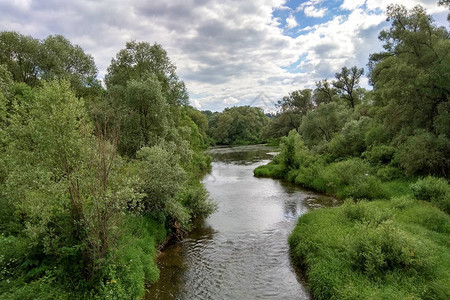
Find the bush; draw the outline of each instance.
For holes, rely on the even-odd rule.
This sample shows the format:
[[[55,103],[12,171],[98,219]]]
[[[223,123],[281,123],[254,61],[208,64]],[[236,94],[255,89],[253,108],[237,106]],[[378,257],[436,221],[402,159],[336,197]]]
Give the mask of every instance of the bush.
[[[447,176],[447,173],[450,168],[450,141],[444,134],[437,137],[428,132],[422,132],[407,138],[405,142],[400,146],[395,156],[395,160],[405,169],[407,175],[424,175],[433,174],[443,176]]]
[[[379,169],[378,170],[376,175],[380,180],[385,182],[395,180],[393,179],[398,179],[402,177],[402,172],[398,168],[390,166],[386,166]]]
[[[386,145],[376,145],[378,146],[374,146],[369,150],[365,151],[362,155],[363,158],[373,165],[386,165],[390,163],[393,159],[396,151],[394,147]]]
[[[450,214],[450,188],[448,183],[445,179],[429,176],[423,179],[420,179],[415,183],[410,186],[413,193],[416,198],[422,200],[428,201],[434,204],[441,209],[446,212]]]
[[[366,276],[373,280],[380,281],[386,276],[394,272],[399,271],[403,272],[407,275],[413,276],[419,273],[424,274],[429,272],[426,252],[421,244],[409,233],[397,228],[390,222],[385,222],[380,224],[358,225],[354,236],[350,241],[347,249],[352,267],[356,270],[361,272]]]

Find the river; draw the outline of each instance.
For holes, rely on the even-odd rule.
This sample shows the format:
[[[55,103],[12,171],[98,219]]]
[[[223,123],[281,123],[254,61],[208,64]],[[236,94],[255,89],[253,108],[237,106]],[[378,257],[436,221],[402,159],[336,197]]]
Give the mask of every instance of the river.
[[[336,200],[308,191],[283,181],[266,178],[255,178],[252,171],[258,166],[269,162],[274,148],[263,146],[242,146],[232,148],[218,147],[210,150],[213,160],[211,172],[205,176],[203,181],[212,198],[218,205],[217,211],[205,220],[198,220],[195,229],[181,242],[167,246],[159,257],[158,263],[161,269],[160,280],[149,289],[145,299],[311,299],[300,275],[296,273],[290,261],[287,237],[292,230],[298,217],[309,210],[318,207],[336,205]]]

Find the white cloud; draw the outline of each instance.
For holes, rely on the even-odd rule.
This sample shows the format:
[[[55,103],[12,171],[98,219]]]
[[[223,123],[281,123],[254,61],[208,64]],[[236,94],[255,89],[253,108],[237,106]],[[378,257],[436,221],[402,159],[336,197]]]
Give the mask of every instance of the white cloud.
[[[311,17],[320,18],[324,16],[327,10],[327,9],[324,8],[318,9],[313,6],[307,6],[306,8],[305,6],[304,12],[306,16]]]
[[[286,19],[286,26],[289,30],[290,29],[294,28],[298,26],[298,24],[295,18],[295,16],[291,15]]]
[[[233,97],[229,97],[225,99],[222,102],[225,104],[235,104],[240,102],[239,100]]]
[[[303,11],[306,16],[316,18],[320,18],[324,16],[328,9],[324,8],[317,8],[317,6],[323,2],[325,1],[321,0],[311,0],[301,4],[297,7],[296,11]]]
[[[364,5],[366,1],[364,0],[344,0],[342,5],[341,6],[342,9],[349,10],[354,10],[358,8],[359,8]]]

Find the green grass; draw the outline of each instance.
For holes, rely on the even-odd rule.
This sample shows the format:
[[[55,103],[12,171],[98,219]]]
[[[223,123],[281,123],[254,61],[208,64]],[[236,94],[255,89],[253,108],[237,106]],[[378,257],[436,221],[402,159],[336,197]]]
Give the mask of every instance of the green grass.
[[[284,178],[285,174],[284,167],[281,165],[270,162],[266,165],[264,165],[257,167],[254,171],[254,175],[257,177],[263,177],[280,178]]]
[[[318,209],[300,217],[296,226],[289,239],[290,248],[294,263],[306,271],[310,289],[315,299],[450,299],[450,217],[439,209],[425,202],[415,200],[408,196],[404,196],[387,200],[353,203],[348,201],[340,207],[331,209]]]

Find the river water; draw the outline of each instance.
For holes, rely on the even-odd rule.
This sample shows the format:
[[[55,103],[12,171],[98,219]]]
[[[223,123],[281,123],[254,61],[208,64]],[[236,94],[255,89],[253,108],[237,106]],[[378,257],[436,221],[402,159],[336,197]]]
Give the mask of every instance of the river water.
[[[274,148],[263,146],[243,146],[231,148],[214,148],[209,151],[213,158],[212,169],[203,181],[212,198],[218,205],[217,211],[205,220],[198,220],[196,227],[184,241],[166,247],[158,260],[161,271],[160,280],[149,289],[145,299],[310,299],[300,275],[295,272],[290,260],[287,239],[294,226],[298,216],[316,207],[336,205],[336,201],[332,198],[306,191],[286,182],[267,178],[255,178],[252,171],[258,166],[269,162]]]

